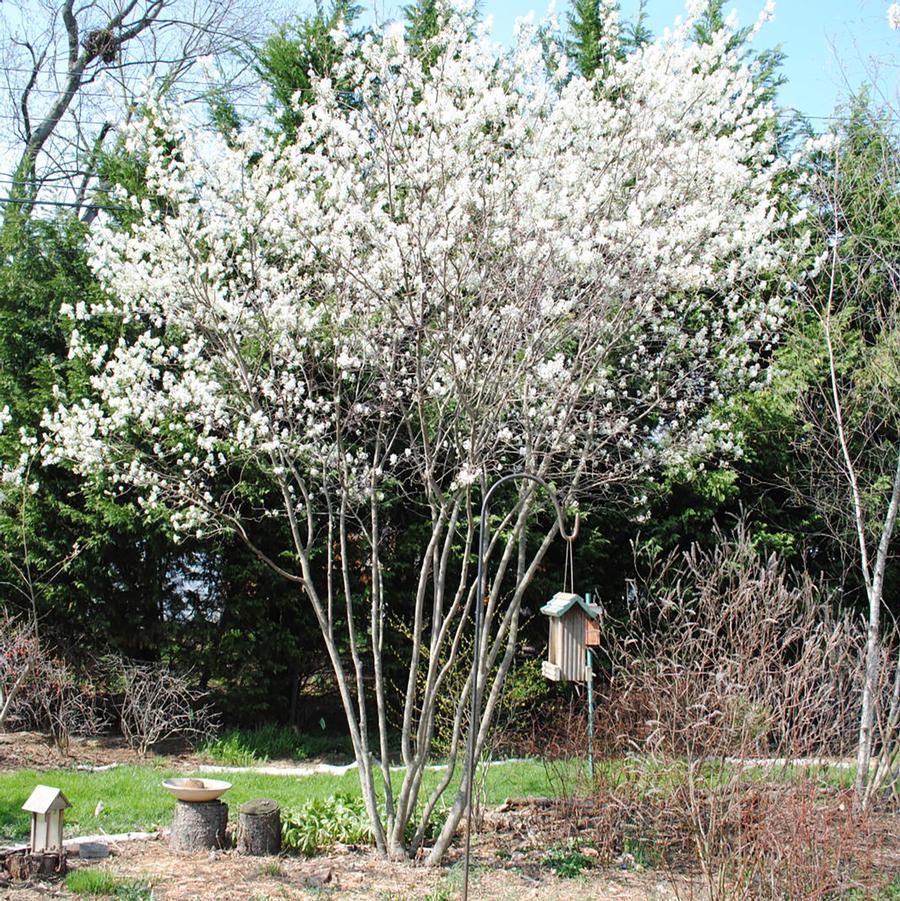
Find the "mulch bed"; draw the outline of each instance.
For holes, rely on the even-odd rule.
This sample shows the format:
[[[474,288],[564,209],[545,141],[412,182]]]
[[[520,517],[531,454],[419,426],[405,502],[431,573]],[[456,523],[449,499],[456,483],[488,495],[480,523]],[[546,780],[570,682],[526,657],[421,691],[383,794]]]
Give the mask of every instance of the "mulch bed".
[[[0,733],[0,772],[10,772],[23,769],[42,770],[63,768],[75,765],[95,766],[122,765],[147,765],[147,760],[129,748],[120,736],[72,737],[65,753],[56,747],[48,736],[34,732],[17,732],[13,733]],[[200,762],[200,758],[192,754],[182,745],[171,743],[156,749],[161,753],[165,753],[176,766],[180,764],[191,765]]]
[[[437,869],[410,862],[390,862],[365,849],[345,846],[312,858],[289,855],[266,858],[244,858],[231,851],[179,856],[169,850],[164,840],[123,844],[105,861],[96,864],[72,860],[70,871],[86,865],[108,869],[118,876],[138,879],[152,886],[155,901],[247,901],[251,899],[280,899],[310,901],[333,897],[368,901],[424,901],[442,886],[449,886],[452,898],[457,895],[461,872],[459,866]],[[508,859],[499,860],[479,846],[473,868],[470,896],[481,901],[564,901],[639,901],[646,898],[667,901],[678,897],[663,874],[587,870],[576,880],[563,878],[538,866],[512,865]],[[42,882],[22,887],[0,884],[0,900],[19,901],[51,897],[72,898],[62,883]]]

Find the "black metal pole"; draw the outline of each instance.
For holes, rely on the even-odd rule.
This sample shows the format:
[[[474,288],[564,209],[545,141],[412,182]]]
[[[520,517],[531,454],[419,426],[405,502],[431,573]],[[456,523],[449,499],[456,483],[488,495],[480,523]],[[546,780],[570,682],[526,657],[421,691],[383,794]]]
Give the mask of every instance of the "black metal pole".
[[[561,536],[568,541],[572,541],[577,537],[580,521],[577,514],[575,527],[571,535],[566,535],[563,514],[555,491],[543,478],[527,472],[516,472],[505,475],[494,482],[487,491],[482,502],[479,527],[478,552],[475,603],[475,636],[473,650],[470,720],[466,758],[466,827],[462,901],[468,901],[472,816],[472,804],[474,780],[476,738],[481,705],[479,677],[484,590],[484,563],[489,533],[488,515],[490,498],[498,487],[509,481],[523,479],[534,481],[546,490],[555,508]]]

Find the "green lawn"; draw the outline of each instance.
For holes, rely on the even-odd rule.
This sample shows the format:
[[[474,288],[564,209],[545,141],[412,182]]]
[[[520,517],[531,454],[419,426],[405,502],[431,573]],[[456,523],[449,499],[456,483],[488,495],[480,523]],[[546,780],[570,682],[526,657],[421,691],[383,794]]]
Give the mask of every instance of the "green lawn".
[[[162,780],[179,774],[167,767],[163,765],[133,766],[98,772],[89,772],[64,769],[40,772],[25,770],[0,775],[0,841],[27,839],[30,820],[21,807],[35,785],[41,783],[61,788],[74,807],[66,812],[66,834],[70,836],[154,829],[171,823],[175,801],[161,786]],[[357,771],[352,770],[342,776],[319,774],[301,777],[238,773],[210,774],[234,784],[225,797],[234,820],[238,806],[251,798],[270,797],[289,810],[313,799],[323,799],[336,794],[360,795]],[[552,797],[578,789],[587,790],[584,762],[555,763],[545,767],[540,761],[519,761],[491,766],[486,781],[488,803],[498,803],[508,797],[543,796]],[[658,769],[620,760],[597,762],[597,777],[611,785],[627,780],[636,792],[664,793],[684,777],[677,763]],[[845,786],[852,777],[852,771],[826,768],[783,767],[773,771],[749,766],[741,773],[741,780],[774,780],[786,782],[811,777],[823,785]],[[712,786],[730,776],[730,766],[708,765],[705,777]],[[434,786],[442,774],[432,769],[425,776],[426,790]],[[99,800],[105,808],[97,819],[93,815]],[[394,771],[394,782],[398,785],[402,774]],[[452,789],[444,795],[448,802],[452,797]]]
[[[60,788],[74,806],[66,812],[66,835],[92,834],[103,830],[110,833],[138,830],[149,830],[171,823],[175,801],[161,786],[162,780],[178,774],[164,769],[132,766],[94,773],[68,770],[37,772],[25,770],[10,774],[0,774],[0,838],[27,838],[29,827],[28,815],[20,809],[35,785],[41,783]],[[311,798],[325,797],[336,792],[359,793],[358,781],[354,771],[341,778],[331,776],[289,777],[237,773],[215,776],[228,779],[234,785],[225,798],[233,813],[241,803],[255,797],[272,797],[287,808]],[[93,817],[98,801],[103,801],[104,809],[98,818]]]
[[[62,770],[37,772],[26,770],[0,775],[0,841],[28,839],[29,815],[20,809],[36,784],[45,784],[60,788],[74,806],[66,812],[66,835],[71,836],[93,834],[102,830],[108,833],[153,829],[171,823],[175,801],[161,786],[162,780],[179,774],[165,768],[132,766],[97,772]],[[288,809],[311,799],[325,798],[338,793],[360,795],[357,772],[353,770],[340,777],[322,774],[302,777],[231,773],[211,775],[232,782],[233,787],[225,797],[234,820],[239,805],[252,798],[271,797]],[[491,767],[487,783],[489,803],[497,803],[510,796],[555,794],[542,763],[529,761]],[[434,785],[441,774],[430,770],[426,775],[426,786]],[[98,801],[103,801],[104,809],[98,818],[93,817]]]

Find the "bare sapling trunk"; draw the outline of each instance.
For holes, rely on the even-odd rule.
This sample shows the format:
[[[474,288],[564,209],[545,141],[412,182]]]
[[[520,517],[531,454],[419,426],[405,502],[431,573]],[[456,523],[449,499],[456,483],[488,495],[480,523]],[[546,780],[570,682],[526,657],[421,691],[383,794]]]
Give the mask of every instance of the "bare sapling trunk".
[[[874,395],[861,397],[844,370],[849,361],[841,357],[854,351],[845,349],[848,326],[842,319],[841,304],[852,309],[853,304],[865,305],[861,287],[854,283],[854,272],[845,273],[847,262],[842,257],[841,201],[844,175],[840,160],[835,159],[828,191],[832,214],[827,295],[819,316],[827,364],[827,406],[837,452],[836,464],[846,493],[849,518],[855,538],[857,562],[867,601],[866,640],[856,756],[855,803],[858,809],[865,810],[878,784],[884,782],[885,768],[880,764],[872,774],[872,762],[879,734],[882,741],[880,751],[882,760],[889,759],[898,747],[894,729],[884,729],[900,717],[900,672],[887,682],[896,685],[885,708],[881,698],[885,693],[885,671],[883,623],[884,585],[900,503],[900,446],[887,448],[887,466],[883,475],[889,487],[883,505],[872,506],[872,473],[865,473],[865,466],[877,457],[866,457],[865,449],[879,428],[891,429],[890,421],[896,412],[896,358],[883,365],[876,356],[872,360]],[[881,340],[891,340],[891,331],[897,329],[896,295],[882,307],[883,300],[875,300],[876,313],[870,326]],[[860,417],[859,405],[873,408]],[[897,286],[890,284],[889,290],[896,294]]]
[[[893,475],[892,488],[871,573],[864,570],[869,605],[865,659],[865,681],[861,700],[860,729],[857,757],[856,794],[858,804],[865,810],[873,795],[883,783],[887,775],[888,763],[898,752],[897,726],[900,719],[900,657],[894,663],[896,669],[887,709],[882,708],[883,722],[876,722],[876,713],[880,706],[878,702],[883,689],[884,653],[881,618],[885,572],[892,538],[900,506],[900,450],[898,450],[896,468]],[[881,735],[881,760],[874,773],[870,775],[875,739]],[[859,530],[862,567],[868,567],[864,532]]]

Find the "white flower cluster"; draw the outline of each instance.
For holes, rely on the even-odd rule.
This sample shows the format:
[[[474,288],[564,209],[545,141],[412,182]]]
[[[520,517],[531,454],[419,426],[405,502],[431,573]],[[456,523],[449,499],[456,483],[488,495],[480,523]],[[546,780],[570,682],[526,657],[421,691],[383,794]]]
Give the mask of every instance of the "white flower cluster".
[[[890,29],[900,30],[900,3],[892,3],[887,10],[887,18]]]
[[[177,528],[190,532],[248,502],[235,486],[252,469],[289,508],[309,509],[324,492],[352,503],[375,497],[397,479],[428,493],[466,491],[487,471],[514,464],[565,477],[607,472],[726,439],[707,413],[727,392],[763,379],[760,363],[778,332],[784,305],[777,276],[783,264],[782,233],[787,223],[776,207],[774,184],[783,167],[774,154],[773,116],[724,31],[706,45],[691,44],[684,27],[625,59],[612,59],[602,85],[575,76],[561,83],[547,76],[539,44],[522,38],[512,55],[503,56],[464,9],[432,41],[440,62],[426,67],[395,27],[381,37],[339,35],[347,55],[338,75],[358,86],[351,99],[321,79],[290,147],[249,132],[230,144],[193,132],[160,106],[128,140],[148,158],[150,193],[166,203],[142,205],[143,219],[127,233],[103,226],[93,235],[93,265],[109,296],[103,304],[67,311],[75,321],[117,314],[133,336],[110,348],[92,346],[73,328],[72,351],[94,367],[94,399],[61,408],[49,418],[58,454],[139,490],[143,503],[178,510]]]

